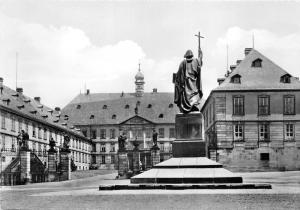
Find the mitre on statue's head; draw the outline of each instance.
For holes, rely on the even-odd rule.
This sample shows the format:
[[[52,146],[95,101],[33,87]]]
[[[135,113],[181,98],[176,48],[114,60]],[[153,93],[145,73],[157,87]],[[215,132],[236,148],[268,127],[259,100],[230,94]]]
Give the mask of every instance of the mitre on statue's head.
[[[186,57],[186,60],[192,60],[193,58],[193,52],[191,50],[187,50],[184,56],[185,59]]]

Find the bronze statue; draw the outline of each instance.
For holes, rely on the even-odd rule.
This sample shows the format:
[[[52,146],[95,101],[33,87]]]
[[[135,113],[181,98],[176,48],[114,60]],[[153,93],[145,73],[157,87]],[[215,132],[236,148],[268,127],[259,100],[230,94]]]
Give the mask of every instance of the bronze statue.
[[[124,131],[123,132],[121,131],[119,136],[118,139],[118,143],[119,149],[118,151],[120,152],[125,151],[125,143],[127,139],[127,138]]]
[[[153,146],[157,146],[158,133],[157,133],[155,129],[153,129],[152,139],[153,141]]]
[[[202,90],[201,77],[202,57],[202,53],[200,48],[199,54],[199,58],[193,58],[193,52],[188,49],[184,56],[185,59],[180,63],[179,69],[174,79],[175,85],[175,93],[174,100],[175,104],[179,107],[181,113],[187,113],[195,111],[200,111],[198,106],[203,95]]]
[[[64,137],[63,145],[62,146],[61,151],[68,152],[70,152],[70,148],[69,150],[70,144],[70,137],[69,136],[65,134]]]
[[[19,142],[20,148],[24,150],[24,149],[27,150],[29,149],[28,145],[29,137],[28,133],[27,133],[23,130],[21,130],[21,134],[20,132],[17,138]]]
[[[51,138],[49,142],[50,150],[49,148],[48,152],[57,152],[55,149],[56,143],[52,137]]]

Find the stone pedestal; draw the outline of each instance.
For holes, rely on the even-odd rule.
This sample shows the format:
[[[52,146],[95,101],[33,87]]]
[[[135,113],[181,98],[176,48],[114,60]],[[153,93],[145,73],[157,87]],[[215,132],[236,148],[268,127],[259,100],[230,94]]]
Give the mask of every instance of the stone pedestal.
[[[151,149],[151,165],[152,167],[159,163],[160,163],[160,150],[157,145],[155,147],[154,145]]]
[[[70,180],[71,178],[71,161],[70,152],[68,151],[61,151],[60,154],[60,176],[59,180],[61,181]]]
[[[128,157],[126,152],[124,151],[119,151],[118,154],[118,175],[122,177],[126,175],[128,171]]]
[[[133,152],[133,175],[139,174],[140,170],[140,152],[136,149],[134,149]]]
[[[201,113],[190,113],[188,114],[177,114],[175,119],[176,139],[172,144],[173,157],[206,157],[206,149],[205,143],[202,138],[202,117]]]
[[[30,164],[31,157],[30,156],[30,150],[29,150],[25,148],[20,148],[20,165],[21,175],[20,179],[21,183],[26,184],[31,182]]]
[[[48,181],[50,182],[57,181],[57,174],[56,157],[57,152],[56,154],[56,152],[48,151]]]

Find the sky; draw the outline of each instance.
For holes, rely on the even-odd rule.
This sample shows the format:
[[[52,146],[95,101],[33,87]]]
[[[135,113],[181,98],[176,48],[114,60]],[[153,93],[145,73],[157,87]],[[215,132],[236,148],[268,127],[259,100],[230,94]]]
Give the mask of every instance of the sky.
[[[226,72],[227,62],[227,45],[228,47],[228,65],[235,64],[236,60],[244,58],[244,48],[253,46],[254,36],[254,48],[266,56],[294,76],[300,77],[300,2],[294,1],[285,2],[281,1],[169,1],[119,1],[85,0],[12,0],[8,1],[0,0],[0,77],[3,77],[5,85],[15,89],[16,85],[24,89],[24,94],[31,97],[40,96],[43,103],[53,108],[57,106],[64,107],[77,95],[84,92],[85,88],[90,89],[90,93],[107,92],[135,92],[134,77],[138,70],[138,64],[141,63],[141,70],[145,77],[145,91],[150,92],[153,88],[157,88],[159,92],[173,92],[172,73],[176,72],[186,50],[191,49],[196,56],[198,44],[197,39],[194,35],[200,31],[204,38],[200,40],[203,56],[202,78],[204,97],[208,97],[211,90],[217,86],[217,79],[223,77]],[[16,82],[16,68],[18,73]]]

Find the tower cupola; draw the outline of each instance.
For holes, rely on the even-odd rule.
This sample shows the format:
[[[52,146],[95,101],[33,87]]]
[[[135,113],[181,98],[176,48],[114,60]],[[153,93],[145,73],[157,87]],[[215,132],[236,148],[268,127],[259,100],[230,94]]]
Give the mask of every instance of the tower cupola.
[[[135,76],[135,81],[136,89],[135,87],[136,92],[135,92],[137,97],[139,97],[143,96],[144,90],[144,83],[145,85],[144,79],[144,75],[141,73],[140,64],[139,62],[139,68],[137,74]]]

